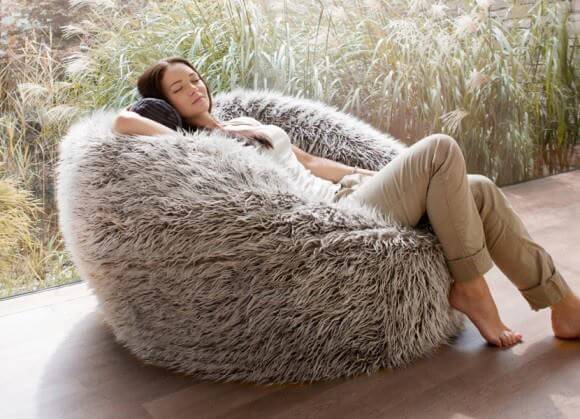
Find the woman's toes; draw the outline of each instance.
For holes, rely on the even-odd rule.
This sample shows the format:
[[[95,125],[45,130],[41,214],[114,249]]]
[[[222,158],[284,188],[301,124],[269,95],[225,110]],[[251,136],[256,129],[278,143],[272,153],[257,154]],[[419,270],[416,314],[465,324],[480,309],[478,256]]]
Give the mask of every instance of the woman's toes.
[[[519,333],[511,332],[512,334],[513,339],[513,343],[514,345],[522,341],[523,335]]]
[[[506,347],[513,346],[511,345],[515,344],[515,339],[516,339],[513,333],[507,330],[505,330],[501,333],[500,338]]]
[[[506,347],[510,345],[508,336],[503,332],[499,335],[499,337],[498,338],[500,342],[500,345],[497,346],[500,346],[502,348]]]

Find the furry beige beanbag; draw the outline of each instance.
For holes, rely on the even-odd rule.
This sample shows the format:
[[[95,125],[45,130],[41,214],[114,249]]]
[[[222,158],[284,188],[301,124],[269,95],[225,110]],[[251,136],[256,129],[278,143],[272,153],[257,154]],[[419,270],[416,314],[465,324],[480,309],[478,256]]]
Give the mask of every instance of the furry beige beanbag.
[[[296,383],[373,373],[381,368],[403,366],[432,353],[463,329],[464,316],[450,307],[447,297],[451,281],[440,244],[427,225],[409,228],[384,219],[373,210],[350,202],[327,203],[296,189],[282,170],[255,149],[218,134],[179,134],[154,137],[113,135],[110,129],[114,111],[97,111],[74,124],[61,143],[57,176],[57,198],[60,228],[78,271],[94,291],[106,320],[118,341],[143,361],[204,379],[261,383]],[[377,171],[406,145],[333,107],[315,101],[285,96],[273,91],[239,89],[214,97],[214,115],[223,120],[243,115],[284,128],[293,142],[308,153]]]

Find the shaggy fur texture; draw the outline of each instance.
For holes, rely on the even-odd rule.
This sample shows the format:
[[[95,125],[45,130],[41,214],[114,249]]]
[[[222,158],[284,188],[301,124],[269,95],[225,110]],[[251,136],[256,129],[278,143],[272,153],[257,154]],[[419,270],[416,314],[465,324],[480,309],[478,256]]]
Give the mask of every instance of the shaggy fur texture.
[[[200,379],[268,384],[301,383],[374,373],[380,369],[400,367],[432,354],[441,344],[449,344],[464,326],[464,316],[449,306],[447,297],[451,282],[440,244],[430,229],[404,227],[369,208],[350,202],[327,203],[294,188],[284,171],[254,149],[217,133],[146,136],[116,136],[110,131],[114,112],[99,110],[75,123],[59,146],[59,162],[57,170],[57,198],[60,226],[66,245],[79,272],[93,290],[106,321],[118,341],[144,362],[192,375]],[[274,91],[238,89],[214,96],[214,114],[224,120],[245,114],[283,128],[300,148],[317,155],[376,171],[389,162],[406,145],[355,118],[321,102],[282,95]]]

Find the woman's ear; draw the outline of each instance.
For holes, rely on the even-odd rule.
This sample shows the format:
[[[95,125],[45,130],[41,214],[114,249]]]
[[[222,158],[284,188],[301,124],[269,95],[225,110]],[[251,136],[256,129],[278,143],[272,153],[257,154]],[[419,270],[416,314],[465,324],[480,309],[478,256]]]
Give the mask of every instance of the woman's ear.
[[[142,116],[155,121],[175,130],[179,127],[183,128],[183,120],[175,108],[165,100],[154,98],[142,98],[135,103],[131,105],[129,110],[137,113]]]

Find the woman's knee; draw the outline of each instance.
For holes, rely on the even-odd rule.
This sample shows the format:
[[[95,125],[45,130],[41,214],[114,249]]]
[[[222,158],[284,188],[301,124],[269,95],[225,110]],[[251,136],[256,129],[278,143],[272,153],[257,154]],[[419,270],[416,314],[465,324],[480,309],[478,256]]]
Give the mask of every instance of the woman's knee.
[[[460,150],[459,144],[457,142],[454,138],[448,135],[440,133],[436,133],[431,135],[426,138],[428,138],[433,142],[438,142],[442,143],[450,149],[455,149]]]
[[[481,174],[468,174],[467,176],[469,183],[470,189],[473,195],[479,210],[481,211],[485,198],[487,195],[495,193],[498,188],[493,180],[486,176]]]
[[[449,158],[454,159],[458,159],[464,161],[462,151],[459,145],[456,140],[452,137],[448,135],[440,133],[436,133],[438,134],[433,134],[426,137],[424,139],[427,143],[428,149],[434,153],[437,152],[439,159],[439,163],[443,163],[444,160]]]

